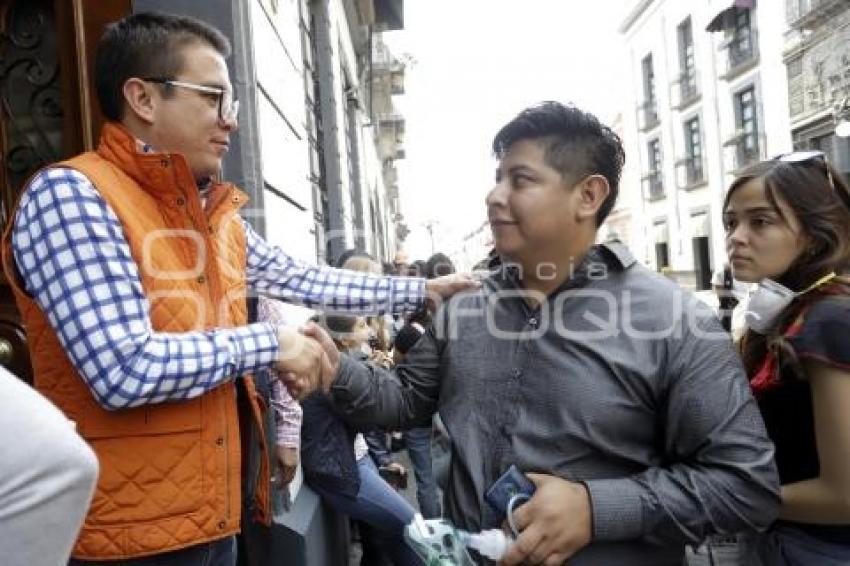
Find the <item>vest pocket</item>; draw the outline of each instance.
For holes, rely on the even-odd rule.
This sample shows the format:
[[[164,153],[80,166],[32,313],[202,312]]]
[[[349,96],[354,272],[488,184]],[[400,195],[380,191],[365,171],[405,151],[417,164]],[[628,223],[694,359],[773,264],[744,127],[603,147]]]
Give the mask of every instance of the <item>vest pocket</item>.
[[[201,402],[199,398],[191,401],[154,405],[116,412],[99,412],[85,419],[81,431],[98,456],[101,470],[87,525],[125,525],[187,515],[198,511],[203,505],[203,480]]]
[[[96,439],[91,444],[100,461],[101,471],[96,490],[86,522],[88,527],[134,525],[191,515],[202,509],[204,501],[201,434],[197,431],[173,433],[166,438],[154,435],[131,438]]]

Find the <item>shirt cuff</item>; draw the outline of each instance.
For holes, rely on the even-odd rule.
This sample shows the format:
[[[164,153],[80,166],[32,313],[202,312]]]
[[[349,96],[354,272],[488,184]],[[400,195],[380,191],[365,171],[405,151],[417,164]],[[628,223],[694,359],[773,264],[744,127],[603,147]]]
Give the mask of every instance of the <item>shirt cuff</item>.
[[[229,337],[233,354],[233,363],[236,375],[242,375],[246,373],[252,373],[262,369],[273,368],[278,358],[279,344],[275,327],[267,323],[255,323],[249,325],[232,329]]]
[[[588,481],[584,482],[590,496],[592,510],[593,534],[593,541],[618,541],[635,539],[643,536],[643,508],[642,497],[645,491],[633,479],[608,479]]]

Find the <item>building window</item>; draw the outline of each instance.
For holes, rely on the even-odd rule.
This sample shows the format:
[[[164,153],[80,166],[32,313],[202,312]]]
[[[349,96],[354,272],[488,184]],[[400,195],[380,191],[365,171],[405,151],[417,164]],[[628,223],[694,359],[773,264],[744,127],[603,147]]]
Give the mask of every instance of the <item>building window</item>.
[[[751,11],[748,9],[742,9],[736,8],[731,21],[732,25],[727,28],[728,54],[728,68],[730,72],[744,65],[754,59],[757,52],[756,50],[755,31],[752,26],[751,21]]]
[[[651,53],[644,57],[641,63],[643,86],[644,96],[644,100],[639,109],[640,119],[640,129],[645,130],[655,127],[659,122],[657,107],[657,102],[655,78],[652,54]]]
[[[734,169],[737,170],[759,160],[760,156],[759,130],[758,125],[755,87],[751,86],[734,94],[734,106],[736,125],[736,133],[730,144],[734,147]]]
[[[686,154],[684,158],[680,164],[683,169],[684,175],[682,186],[687,187],[702,183],[704,179],[703,152],[701,136],[701,127],[699,117],[694,117],[684,122],[683,126],[683,130]]]
[[[647,143],[647,159],[648,169],[647,174],[643,177],[643,181],[646,186],[645,194],[647,194],[650,200],[660,199],[664,196],[662,171],[662,165],[661,142],[659,138],[655,138]]]
[[[680,106],[695,98],[698,94],[697,85],[697,74],[695,62],[695,51],[691,18],[687,17],[677,28],[680,67],[679,86]]]

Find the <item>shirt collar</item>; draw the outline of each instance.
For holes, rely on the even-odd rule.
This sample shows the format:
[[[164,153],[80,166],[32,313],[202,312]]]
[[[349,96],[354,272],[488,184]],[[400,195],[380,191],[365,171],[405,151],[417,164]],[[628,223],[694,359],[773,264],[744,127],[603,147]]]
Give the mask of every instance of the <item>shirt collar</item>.
[[[622,271],[628,268],[636,262],[635,258],[624,244],[618,241],[612,241],[591,246],[580,264],[574,267],[572,276],[562,283],[552,294],[556,294],[568,289],[582,287],[593,278],[598,278],[599,274],[611,269]],[[496,273],[495,278],[514,287],[521,288],[520,271],[518,266],[509,262],[502,262]]]

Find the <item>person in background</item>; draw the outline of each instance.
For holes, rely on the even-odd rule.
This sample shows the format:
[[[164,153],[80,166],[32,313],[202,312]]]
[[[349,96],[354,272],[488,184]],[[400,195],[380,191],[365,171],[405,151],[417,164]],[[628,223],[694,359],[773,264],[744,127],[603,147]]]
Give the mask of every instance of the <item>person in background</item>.
[[[66,564],[90,503],[98,473],[97,459],[92,451],[74,430],[74,425],[51,403],[4,368],[0,367],[0,500],[0,561],[5,566],[60,566]]]
[[[403,465],[394,459],[387,432],[379,427],[372,427],[363,434],[369,450],[369,454],[383,478],[395,488],[406,488],[407,480],[407,471]],[[380,316],[367,319],[372,330],[368,351],[369,361],[389,369],[394,363],[390,354],[390,339],[392,323],[392,318]],[[353,252],[340,267],[347,269],[369,273],[378,274],[382,272],[381,266],[369,255],[364,252]]]
[[[711,285],[718,301],[718,315],[724,329],[729,332],[734,340],[740,339],[744,328],[744,318],[748,297],[748,284],[733,279],[731,265],[726,264],[721,268],[716,270],[712,275]]]
[[[759,285],[750,298],[746,315],[747,328],[738,346],[769,435],[776,447],[776,461],[782,486],[779,518],[757,544],[762,561],[768,566],[834,566],[850,564],[850,280],[846,275],[850,253],[850,195],[848,187],[821,152],[797,152],[753,165],[738,175],[725,197],[723,219],[726,230],[726,246],[734,279]]]
[[[492,146],[499,161],[495,185],[485,200],[497,252],[507,260],[477,291],[459,294],[436,311],[433,323],[391,375],[337,354],[330,339],[315,328],[308,331],[320,340],[337,375],[329,390],[338,409],[355,421],[400,427],[425,422],[438,410],[452,440],[452,461],[444,501],[447,518],[469,532],[501,526],[504,514],[484,501],[484,494],[513,464],[537,486],[534,495],[513,513],[519,536],[501,561],[509,566],[525,562],[543,564],[653,566],[683,563],[685,543],[702,541],[707,535],[762,530],[774,521],[779,505],[779,488],[772,448],[734,347],[709,306],[638,263],[621,243],[595,244],[598,228],[615,204],[625,154],[618,136],[593,116],[572,106],[548,102],[524,110],[497,133]]]
[[[425,425],[412,427],[403,432],[403,439],[412,464],[417,485],[417,499],[422,516],[427,519],[441,517],[442,510],[433,467],[433,461],[431,448],[433,427],[430,420]],[[431,323],[431,318],[427,309],[419,309],[408,317],[406,324],[399,331],[394,344],[394,350],[397,355],[396,364],[400,361],[415,344]],[[448,256],[439,252],[434,254],[424,262],[424,272],[426,279],[433,279],[437,277],[454,273],[455,267]]]
[[[395,270],[394,274],[400,276],[407,275],[408,271],[409,263],[409,256],[403,251],[399,250],[394,257],[392,264]]]
[[[379,472],[369,455],[367,446],[362,434],[356,428],[345,421],[324,393],[317,392],[302,401],[304,416],[301,432],[301,445],[305,482],[337,511],[366,524],[370,528],[361,531],[363,554],[361,563],[366,566],[383,563],[384,553],[395,566],[421,566],[421,561],[403,539],[403,528],[413,520],[415,509],[380,476]],[[325,315],[319,319],[320,324],[332,334],[337,348],[366,363],[370,358],[363,350],[372,332],[364,317]]]

